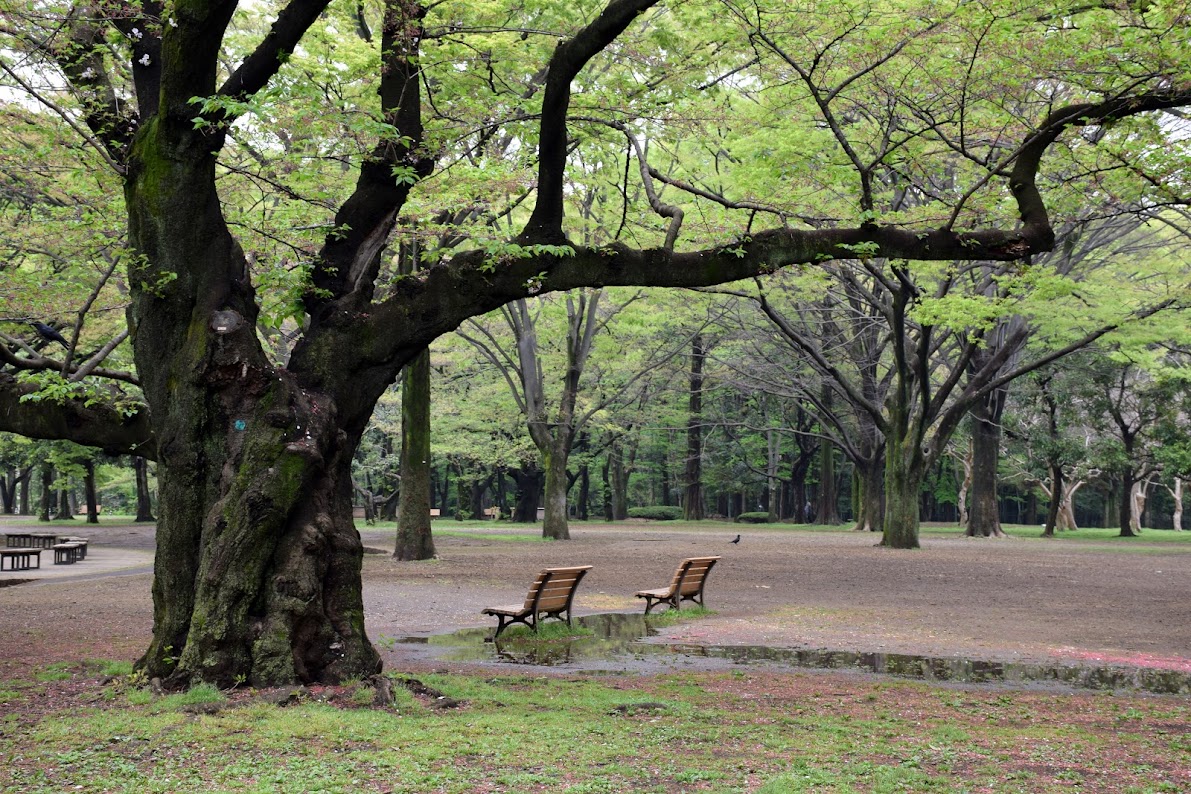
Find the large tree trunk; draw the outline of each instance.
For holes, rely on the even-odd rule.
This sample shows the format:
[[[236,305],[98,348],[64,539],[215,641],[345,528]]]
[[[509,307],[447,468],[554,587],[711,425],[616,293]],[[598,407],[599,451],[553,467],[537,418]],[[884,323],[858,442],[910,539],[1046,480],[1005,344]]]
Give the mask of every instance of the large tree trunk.
[[[886,444],[885,489],[885,507],[882,546],[897,549],[919,549],[919,497],[924,467],[922,457],[912,437],[895,438],[889,437]]]
[[[133,456],[133,464],[135,475],[137,500],[135,522],[153,522],[157,520],[152,511],[152,502],[148,476],[148,462],[145,458],[138,456]]]
[[[567,498],[569,487],[567,472],[567,463],[569,456],[569,440],[565,438],[555,439],[554,445],[545,457],[546,470],[545,475],[545,497],[543,527],[543,537],[555,540],[565,540],[570,538],[569,531]],[[559,427],[557,435],[565,435]]]
[[[367,357],[372,344],[348,311],[336,310],[315,315],[284,370],[271,366],[256,335],[257,308],[244,256],[222,219],[215,175],[217,137],[193,129],[193,108],[177,100],[140,129],[130,162],[125,192],[131,244],[139,256],[128,319],[133,335],[136,362],[158,445],[159,511],[153,593],[155,634],[138,668],[176,688],[198,679],[228,686],[241,682],[259,686],[362,676],[379,671],[380,661],[365,632],[361,582],[362,542],[352,522],[351,460],[375,402],[415,351],[380,366]],[[210,95],[214,87],[193,86],[200,95]]]
[[[972,474],[971,505],[965,534],[969,537],[1005,537],[999,518],[999,506],[997,490],[997,475],[1000,456],[1001,430],[1000,422],[1004,400],[1000,389],[971,409],[972,447]]]
[[[398,514],[398,525],[393,556],[400,560],[431,560],[435,555],[430,516],[431,491],[430,410],[430,360],[428,351],[423,351],[404,368],[402,379],[401,474]]]

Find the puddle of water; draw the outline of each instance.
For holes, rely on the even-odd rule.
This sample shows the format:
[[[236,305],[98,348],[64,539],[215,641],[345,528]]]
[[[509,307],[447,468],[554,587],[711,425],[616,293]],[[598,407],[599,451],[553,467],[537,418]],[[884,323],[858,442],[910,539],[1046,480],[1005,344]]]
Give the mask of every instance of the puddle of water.
[[[1191,674],[1179,671],[1121,666],[1047,665],[888,653],[869,653],[824,649],[797,649],[734,645],[669,644],[643,641],[658,634],[643,615],[606,613],[576,619],[593,634],[572,639],[532,644],[507,639],[491,640],[492,628],[468,629],[448,634],[396,639],[397,644],[425,645],[436,657],[454,661],[507,663],[546,666],[586,666],[597,662],[627,664],[635,660],[719,660],[732,664],[765,664],[786,667],[861,671],[923,680],[974,683],[1050,683],[1089,689],[1129,689],[1165,694],[1191,694]]]

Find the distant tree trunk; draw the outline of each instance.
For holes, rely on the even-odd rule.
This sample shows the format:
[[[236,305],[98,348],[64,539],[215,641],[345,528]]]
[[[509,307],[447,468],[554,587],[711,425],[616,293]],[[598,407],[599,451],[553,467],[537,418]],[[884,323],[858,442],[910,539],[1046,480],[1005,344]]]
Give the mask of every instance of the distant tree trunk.
[[[612,511],[612,520],[620,521],[627,519],[628,481],[628,470],[624,458],[624,451],[618,438],[609,449],[609,476],[611,489]]]
[[[1175,476],[1173,486],[1167,488],[1171,495],[1173,500],[1173,529],[1176,531],[1182,531],[1183,502],[1184,480]]]
[[[469,484],[468,505],[467,516],[474,520],[481,520],[485,518],[484,507],[484,497],[492,478],[490,477],[481,480],[477,479],[473,479]]]
[[[970,444],[960,459],[963,471],[963,477],[958,490],[957,499],[957,508],[959,512],[958,524],[962,526],[968,526],[970,519],[968,506],[969,498],[969,492],[971,488],[973,476],[973,456]]]
[[[1056,528],[1059,526],[1062,508],[1063,496],[1066,490],[1062,466],[1053,462],[1050,467],[1051,475],[1051,482],[1047,518],[1042,533],[1044,537],[1054,537]]]
[[[768,514],[767,519],[769,523],[775,523],[779,520],[778,507],[778,491],[779,485],[778,470],[781,458],[780,443],[780,436],[778,430],[770,427],[767,432],[767,470],[766,474],[767,492],[766,506]]]
[[[515,497],[515,506],[513,512],[513,522],[532,523],[537,522],[537,513],[540,502],[544,479],[544,472],[533,463],[512,472],[516,486]]]
[[[54,470],[48,463],[42,465],[41,484],[42,488],[41,493],[40,512],[38,516],[38,520],[44,522],[50,521],[50,515],[54,503],[52,486],[54,481]]]
[[[402,394],[401,455],[400,460],[401,482],[399,495],[398,524],[393,555],[398,560],[431,560],[435,555],[431,524],[430,379],[430,362],[428,350],[424,350],[407,364],[402,373]]]
[[[611,472],[611,464],[612,456],[611,451],[605,458],[601,471],[603,488],[603,505],[604,517],[606,521],[614,521],[614,505]]]
[[[881,532],[883,517],[884,470],[879,459],[874,462],[854,463],[854,470],[857,474],[856,481],[858,486],[857,507],[857,519],[853,531]]]
[[[1150,481],[1148,479],[1134,482],[1130,492],[1131,509],[1130,526],[1134,533],[1140,534],[1144,525],[1143,518],[1146,506]]]
[[[1120,526],[1119,537],[1137,537],[1135,529],[1136,524],[1133,516],[1133,508],[1134,504],[1133,495],[1135,480],[1135,475],[1132,469],[1127,469],[1122,472],[1118,494],[1119,500],[1117,505],[1118,511],[1118,522]],[[1126,454],[1130,454],[1127,449]]]
[[[132,461],[135,474],[137,499],[135,522],[153,522],[157,520],[152,511],[151,490],[149,486],[148,469],[148,462],[144,457],[135,456]]]
[[[12,515],[15,511],[16,493],[17,489],[16,476],[16,467],[9,467],[0,479],[0,503],[2,503],[2,513]]]
[[[966,533],[967,537],[1005,537],[1000,523],[997,479],[1001,440],[1001,420],[1005,403],[1006,390],[998,388],[970,410],[972,434],[972,481],[971,506]]]
[[[835,446],[825,439],[820,446],[820,455],[819,486],[816,515],[816,524],[836,526],[841,523],[837,506],[836,474],[835,465]]]
[[[30,498],[30,491],[34,467],[31,466],[26,468],[23,474],[20,478],[19,501],[20,502],[19,511],[20,515],[32,515],[32,504]]]
[[[73,511],[70,498],[69,487],[64,487],[58,493],[58,504],[56,513],[53,520],[74,520]]]
[[[807,501],[807,491],[806,478],[809,467],[809,458],[798,457],[791,462],[791,476],[790,481],[792,514],[796,523],[810,523],[811,517],[805,516],[803,508]]]
[[[590,483],[590,465],[585,461],[580,468],[578,477],[579,485],[578,494],[576,498],[576,504],[577,518],[582,521],[589,521]]]
[[[84,464],[85,471],[84,478],[84,490],[87,516],[86,523],[91,524],[98,524],[98,508],[96,490],[94,461],[88,459]]]
[[[703,370],[706,354],[701,334],[693,337],[690,361],[686,458],[684,469],[684,490],[682,499],[683,515],[686,520],[701,520],[706,517],[701,475],[703,428],[702,403],[703,381]]]

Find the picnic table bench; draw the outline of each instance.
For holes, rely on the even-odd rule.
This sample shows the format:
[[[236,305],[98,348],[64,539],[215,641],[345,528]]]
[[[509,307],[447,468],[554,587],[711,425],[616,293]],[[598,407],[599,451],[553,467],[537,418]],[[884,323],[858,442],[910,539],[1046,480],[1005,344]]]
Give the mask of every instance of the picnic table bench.
[[[662,588],[638,591],[635,595],[646,600],[645,614],[649,614],[652,608],[658,604],[665,603],[677,611],[682,601],[690,601],[703,606],[703,591],[708,573],[720,558],[720,556],[687,558],[680,563],[669,586]]]
[[[73,564],[77,561],[83,559],[83,544],[75,542],[68,542],[56,544],[52,547],[54,554],[54,564]]]
[[[5,547],[0,550],[0,570],[5,570],[5,560],[8,564],[8,570],[14,571],[21,570],[28,570],[34,567],[40,569],[40,548],[29,548]]]
[[[499,623],[494,637],[499,636],[506,627],[514,623],[521,623],[536,632],[539,619],[554,617],[571,625],[571,605],[578,585],[592,565],[582,566],[547,568],[542,570],[531,585],[523,604],[503,607],[490,607],[483,610],[481,614],[497,617]]]
[[[79,560],[85,560],[87,556],[89,538],[77,536],[62,536],[58,539],[60,544],[77,544],[76,557]]]

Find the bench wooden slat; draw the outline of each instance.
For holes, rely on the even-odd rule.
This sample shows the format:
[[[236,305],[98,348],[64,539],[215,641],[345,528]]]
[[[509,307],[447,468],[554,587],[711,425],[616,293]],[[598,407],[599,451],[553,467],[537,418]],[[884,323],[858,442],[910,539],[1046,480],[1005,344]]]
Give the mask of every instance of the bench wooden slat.
[[[543,569],[531,585],[524,602],[520,607],[488,607],[480,613],[497,617],[499,625],[494,636],[498,636],[510,624],[520,622],[536,631],[539,619],[554,617],[571,625],[571,605],[578,585],[592,565]]]
[[[680,609],[681,601],[688,600],[703,606],[703,592],[708,574],[720,558],[720,556],[689,558],[680,563],[668,587],[638,591],[635,595],[646,600],[646,614],[650,613],[651,609],[659,603],[665,603],[675,610]]]

